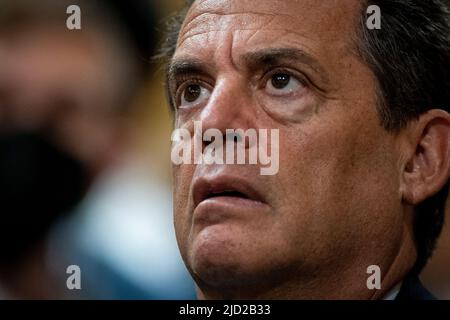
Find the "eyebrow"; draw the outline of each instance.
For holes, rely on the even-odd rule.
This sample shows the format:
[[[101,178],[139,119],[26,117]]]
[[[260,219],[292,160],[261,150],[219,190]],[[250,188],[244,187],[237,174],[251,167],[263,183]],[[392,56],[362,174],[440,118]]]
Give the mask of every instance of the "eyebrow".
[[[260,67],[258,65],[270,65],[279,63],[287,60],[296,61],[307,65],[311,67],[314,71],[319,72],[324,72],[324,69],[317,59],[308,53],[303,50],[294,48],[282,48],[278,49],[263,49],[259,51],[251,52],[247,53],[243,55],[243,60],[250,66]]]
[[[199,59],[193,58],[181,58],[181,59],[170,62],[167,68],[167,80],[169,84],[174,81],[176,81],[179,77],[193,74],[198,75],[206,75],[208,74],[207,70],[211,69],[209,63],[205,63],[205,62]]]

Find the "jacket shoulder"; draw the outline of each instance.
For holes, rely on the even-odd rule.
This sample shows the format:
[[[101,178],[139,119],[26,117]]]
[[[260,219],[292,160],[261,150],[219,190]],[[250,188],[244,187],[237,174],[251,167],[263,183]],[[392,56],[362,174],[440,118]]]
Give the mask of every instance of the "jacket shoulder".
[[[437,298],[430,293],[422,284],[417,276],[409,276],[404,280],[400,291],[395,300],[437,300]]]

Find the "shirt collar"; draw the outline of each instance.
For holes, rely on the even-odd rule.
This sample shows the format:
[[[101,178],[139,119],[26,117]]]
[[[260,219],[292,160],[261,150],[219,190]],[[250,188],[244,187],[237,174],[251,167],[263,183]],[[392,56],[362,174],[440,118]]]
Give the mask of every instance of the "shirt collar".
[[[399,283],[395,286],[384,296],[382,300],[395,300],[395,299],[399,293],[402,285],[401,281],[400,283]]]

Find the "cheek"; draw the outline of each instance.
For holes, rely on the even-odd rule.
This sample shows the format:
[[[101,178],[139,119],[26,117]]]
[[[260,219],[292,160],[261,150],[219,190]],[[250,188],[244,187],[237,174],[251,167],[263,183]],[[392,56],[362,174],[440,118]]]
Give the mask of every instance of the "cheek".
[[[174,207],[174,221],[177,239],[180,244],[185,244],[190,231],[191,221],[191,213],[189,209],[191,200],[190,189],[191,184],[195,167],[194,165],[180,165],[178,166],[173,166],[174,192],[174,201],[173,199]]]
[[[374,227],[366,233],[379,234],[392,220],[393,213],[399,210],[398,192],[399,178],[396,170],[395,149],[387,133],[375,123],[371,126],[341,130],[333,130],[333,126],[310,125],[314,130],[295,128],[291,131],[280,132],[281,139],[280,166],[278,181],[285,181],[274,198],[278,208],[285,217],[286,228],[305,231],[304,233],[321,238],[319,242],[325,245],[325,241],[334,242],[344,235],[352,237],[365,237],[358,232],[367,224]],[[394,225],[398,225],[397,221],[394,216]],[[305,236],[298,232],[300,238]]]

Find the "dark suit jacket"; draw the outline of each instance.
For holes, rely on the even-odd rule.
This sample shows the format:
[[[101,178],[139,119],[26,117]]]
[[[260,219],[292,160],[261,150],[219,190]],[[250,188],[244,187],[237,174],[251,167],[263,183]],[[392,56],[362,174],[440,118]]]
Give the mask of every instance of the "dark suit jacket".
[[[404,280],[400,291],[395,300],[437,300],[428,290],[424,288],[417,276],[409,276]]]

